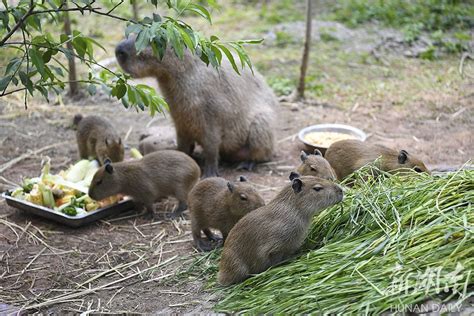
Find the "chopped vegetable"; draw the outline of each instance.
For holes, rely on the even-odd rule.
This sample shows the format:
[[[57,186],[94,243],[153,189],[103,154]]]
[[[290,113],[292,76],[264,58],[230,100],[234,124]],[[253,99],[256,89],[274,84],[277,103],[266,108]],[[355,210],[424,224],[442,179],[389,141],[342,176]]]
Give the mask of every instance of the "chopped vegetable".
[[[143,157],[143,155],[138,151],[139,150],[135,148],[131,148],[130,151],[132,157],[136,159],[142,159]]]
[[[86,160],[82,160],[70,167],[68,171],[60,171],[59,174],[50,174],[51,164],[50,159],[48,158],[42,161],[42,169],[40,177],[24,179],[22,187],[16,189],[12,192],[11,196],[15,198],[25,200],[40,206],[44,206],[69,215],[74,216],[98,209],[118,202],[123,197],[117,196],[110,197],[100,202],[92,199],[87,195],[90,184],[92,179],[99,167],[99,163],[95,160],[91,161]]]
[[[72,182],[78,182],[82,180],[83,180],[87,173],[90,164],[89,160],[80,160],[80,161],[71,167],[66,174],[65,180]]]
[[[34,183],[31,179],[25,178],[23,182],[22,187],[24,193],[28,193],[32,190]]]
[[[85,186],[89,187],[96,172],[99,168],[100,167],[98,161],[96,160],[94,160],[90,162],[88,166],[88,170],[82,182]]]
[[[26,194],[25,199],[26,200],[32,203],[39,205],[43,205],[43,197],[41,192],[39,189],[38,184],[34,184],[32,190],[31,189],[30,193]]]
[[[50,188],[46,186],[42,183],[39,183],[38,186],[40,192],[41,192],[43,200],[43,202],[42,204],[47,207],[52,208],[55,206],[55,202],[54,197]]]
[[[69,206],[65,207],[67,208],[62,209],[62,212],[67,215],[73,216],[77,215],[77,211],[75,207],[71,205]]]

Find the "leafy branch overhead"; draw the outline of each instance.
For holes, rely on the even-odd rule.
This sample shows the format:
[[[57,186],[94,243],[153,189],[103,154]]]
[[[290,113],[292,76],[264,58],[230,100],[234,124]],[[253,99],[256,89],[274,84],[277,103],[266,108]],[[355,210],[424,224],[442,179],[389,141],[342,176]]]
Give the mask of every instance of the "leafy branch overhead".
[[[89,36],[74,29],[71,34],[55,33],[45,30],[43,26],[49,24],[61,25],[65,13],[82,15],[93,14],[116,20],[124,23],[125,35],[136,34],[136,48],[139,53],[150,45],[157,57],[162,58],[167,47],[171,47],[179,58],[183,58],[186,49],[197,56],[208,65],[217,68],[222,64],[223,57],[227,58],[235,71],[240,74],[241,70],[246,66],[252,69],[252,64],[244,48],[244,44],[259,44],[261,40],[222,41],[216,36],[206,37],[197,32],[188,24],[181,19],[182,15],[189,14],[197,15],[212,24],[211,15],[207,8],[190,0],[150,0],[155,7],[163,5],[172,12],[173,16],[164,16],[154,13],[152,17],[146,17],[142,20],[136,21],[116,13],[120,7],[129,4],[121,1],[69,0],[21,0],[15,5],[9,5],[7,1],[2,0],[3,7],[0,13],[0,50],[3,56],[10,57],[4,73],[0,80],[0,97],[22,92],[25,94],[25,107],[27,107],[27,94],[33,96],[39,92],[48,102],[51,93],[60,94],[69,82],[66,76],[69,70],[65,64],[66,60],[77,59],[89,70],[86,77],[76,81],[85,86],[90,94],[95,94],[98,86],[112,96],[122,101],[125,106],[143,110],[148,107],[151,115],[166,109],[167,105],[161,96],[157,95],[153,89],[145,85],[133,85],[129,83],[130,76],[102,65],[95,59],[95,50],[99,49],[106,50],[101,44]],[[208,1],[211,6],[214,1]]]

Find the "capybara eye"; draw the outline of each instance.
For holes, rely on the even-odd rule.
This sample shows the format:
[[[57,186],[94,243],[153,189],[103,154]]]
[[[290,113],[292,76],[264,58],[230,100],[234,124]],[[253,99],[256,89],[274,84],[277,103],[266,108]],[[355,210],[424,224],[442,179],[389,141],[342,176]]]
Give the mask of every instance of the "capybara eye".
[[[311,171],[317,172],[316,171],[318,170],[316,168],[312,167],[310,167]]]
[[[317,185],[313,187],[313,191],[314,190],[317,192],[323,190],[323,187],[321,185]]]
[[[240,197],[241,200],[246,201],[247,200],[247,196],[243,194],[241,194]]]
[[[97,180],[96,185],[100,185],[102,183],[102,179],[98,180],[98,182]]]
[[[422,173],[423,171],[420,169],[422,168],[416,167],[415,166],[414,171],[418,173]]]

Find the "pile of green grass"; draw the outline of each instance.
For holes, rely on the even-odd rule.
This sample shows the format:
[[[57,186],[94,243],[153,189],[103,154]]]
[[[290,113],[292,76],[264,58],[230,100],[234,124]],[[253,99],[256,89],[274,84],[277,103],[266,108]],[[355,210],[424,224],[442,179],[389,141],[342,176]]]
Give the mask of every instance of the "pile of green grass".
[[[315,218],[305,245],[298,258],[255,276],[238,285],[224,289],[217,286],[215,282],[219,252],[214,252],[197,258],[187,272],[192,271],[200,277],[210,276],[210,285],[214,290],[223,291],[223,299],[215,307],[217,311],[259,313],[380,313],[384,311],[406,309],[428,298],[435,297],[446,300],[455,299],[461,301],[469,296],[474,280],[470,274],[474,266],[474,170],[466,170],[442,176],[433,176],[417,174],[374,178],[369,175],[372,170],[363,170],[356,174],[354,184],[346,193],[343,203],[326,210]]]

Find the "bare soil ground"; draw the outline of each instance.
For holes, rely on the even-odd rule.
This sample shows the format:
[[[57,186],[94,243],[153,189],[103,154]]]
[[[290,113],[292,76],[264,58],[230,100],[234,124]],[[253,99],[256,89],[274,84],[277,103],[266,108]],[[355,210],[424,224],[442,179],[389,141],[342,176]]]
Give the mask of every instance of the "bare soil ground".
[[[192,245],[189,220],[167,221],[151,220],[130,212],[77,229],[73,229],[12,209],[0,198],[0,314],[21,309],[37,310],[50,313],[95,311],[102,312],[171,313],[210,311],[217,297],[205,289],[205,281],[183,278],[176,280],[172,275],[188,256],[196,252]],[[360,128],[370,135],[368,141],[405,149],[420,156],[430,168],[459,167],[474,157],[474,82],[460,79],[457,73],[458,60],[453,58],[430,63],[420,61],[393,58],[389,67],[366,61],[366,56],[342,52],[344,47],[339,43],[317,43],[310,74],[326,85],[321,96],[301,104],[281,103],[278,112],[280,123],[276,132],[278,141],[273,161],[257,166],[253,172],[238,172],[233,165],[220,165],[220,175],[231,180],[242,173],[253,182],[268,202],[299,162],[299,151],[304,148],[295,135],[301,128],[317,123],[345,123]],[[101,115],[111,120],[123,136],[131,131],[126,143],[128,148],[137,147],[139,136],[150,130],[164,134],[163,147],[173,143],[174,132],[172,124],[167,118],[159,117],[153,120],[147,114],[124,109],[120,104],[101,97],[90,98],[77,102],[67,101],[65,106],[48,105],[33,99],[28,110],[23,109],[22,96],[0,99],[0,169],[15,158],[31,153],[0,173],[0,192],[10,188],[13,183],[20,183],[23,177],[37,176],[40,172],[40,163],[43,156],[51,156],[53,173],[64,169],[77,160],[78,155],[71,123],[76,113]],[[263,48],[263,53],[253,51],[252,58],[266,76],[296,76],[300,51],[299,45]],[[234,20],[225,15],[226,27],[234,32],[255,33],[248,26],[259,17],[249,14],[247,20],[237,15]],[[175,205],[175,201],[167,200],[157,204],[157,212],[169,212]],[[35,155],[31,152],[53,144],[58,145]]]

